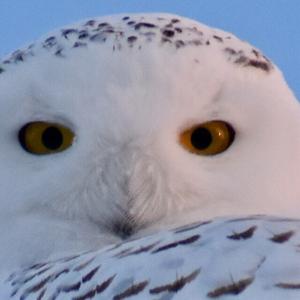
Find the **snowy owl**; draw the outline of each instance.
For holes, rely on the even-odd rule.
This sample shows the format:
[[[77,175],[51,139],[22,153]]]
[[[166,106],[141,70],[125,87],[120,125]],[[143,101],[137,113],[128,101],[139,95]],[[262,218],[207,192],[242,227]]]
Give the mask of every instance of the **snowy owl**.
[[[299,233],[300,195],[299,173],[300,159],[300,106],[277,67],[258,50],[228,33],[208,27],[192,20],[169,14],[126,14],[90,19],[55,31],[25,48],[14,52],[0,62],[0,161],[1,165],[0,204],[0,293],[1,299],[145,299],[224,299],[300,299]]]

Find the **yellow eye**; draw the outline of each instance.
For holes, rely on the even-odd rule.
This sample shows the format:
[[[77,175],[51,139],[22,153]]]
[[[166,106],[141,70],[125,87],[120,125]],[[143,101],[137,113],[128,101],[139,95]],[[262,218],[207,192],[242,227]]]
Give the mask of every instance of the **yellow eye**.
[[[19,133],[19,140],[22,147],[27,151],[31,153],[40,155],[45,154],[49,154],[59,152],[64,150],[71,146],[73,142],[74,137],[74,133],[69,129],[59,124],[39,121],[29,123],[22,127]]]
[[[234,130],[231,125],[226,122],[218,120],[213,120],[192,127],[182,132],[179,140],[181,145],[187,150],[195,154],[202,155],[215,155],[220,153],[226,150],[232,143],[234,139],[235,134]]]

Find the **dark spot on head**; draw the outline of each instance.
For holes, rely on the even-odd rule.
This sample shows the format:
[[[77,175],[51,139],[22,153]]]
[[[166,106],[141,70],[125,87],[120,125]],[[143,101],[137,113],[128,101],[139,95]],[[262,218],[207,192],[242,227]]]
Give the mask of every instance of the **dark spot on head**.
[[[58,56],[62,56],[63,48],[59,48],[55,51],[55,55]]]
[[[154,28],[158,27],[154,24],[145,22],[142,22],[138,23],[134,26],[135,30],[139,30],[139,29],[144,27],[145,28]]]
[[[226,48],[223,50],[231,55],[236,55],[237,53],[237,51],[232,48],[226,47],[228,48]]]
[[[129,16],[125,16],[121,19],[125,21],[130,19],[130,17]]]
[[[189,41],[189,45],[190,44],[197,46],[202,45],[202,44],[201,40],[197,39]]]
[[[67,39],[68,39],[68,35],[75,33],[79,32],[78,31],[77,29],[70,28],[68,29],[62,29],[62,36]]]
[[[213,35],[213,38],[219,42],[223,42],[223,38],[219,36],[215,35]]]
[[[171,20],[172,23],[176,23],[180,22],[180,20],[175,18]]]
[[[129,36],[127,39],[128,42],[131,43],[135,42],[138,38],[136,37],[138,36]]]
[[[182,33],[182,29],[178,27],[176,27],[174,28],[177,33]]]
[[[260,54],[256,49],[252,49],[252,53],[258,58],[260,57]]]
[[[98,29],[108,26],[112,26],[110,24],[106,22],[101,22],[103,23],[99,23],[97,27],[100,28]]]
[[[269,63],[257,60],[250,59],[247,63],[246,66],[250,66],[261,69],[267,72],[270,71],[270,67],[271,68]]]
[[[89,37],[89,33],[85,30],[81,30],[80,32],[79,30],[78,38],[80,39],[84,39],[88,37]]]
[[[88,46],[87,45],[86,43],[80,42],[76,42],[73,44],[73,48],[84,47]]]
[[[172,43],[172,41],[168,38],[162,37],[161,42],[164,43]]]
[[[133,21],[131,21],[127,22],[128,26],[129,24],[130,26],[135,24],[137,22]]]
[[[208,45],[210,45],[210,41],[208,39],[205,44]]]
[[[239,64],[243,64],[247,62],[248,60],[246,56],[242,55],[234,61],[234,63]]]
[[[43,47],[51,47],[55,45],[56,43],[56,38],[55,36],[51,36],[46,39],[45,40],[43,44]]]
[[[184,41],[180,40],[176,40],[175,43],[176,48],[180,48],[184,46],[185,45]]]
[[[174,36],[175,32],[173,30],[165,29],[163,31],[162,29],[162,34],[165,36],[170,38]]]
[[[83,25],[88,26],[94,26],[96,22],[95,20],[90,20],[88,21]]]
[[[12,56],[12,57],[15,63],[16,62],[24,61],[25,53],[23,51],[17,50],[19,51],[14,52]]]

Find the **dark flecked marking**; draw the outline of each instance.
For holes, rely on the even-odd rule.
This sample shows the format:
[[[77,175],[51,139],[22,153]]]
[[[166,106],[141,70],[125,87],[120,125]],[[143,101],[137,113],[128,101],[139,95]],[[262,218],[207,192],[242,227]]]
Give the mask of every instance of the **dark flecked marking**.
[[[186,276],[183,276],[177,279],[173,282],[168,284],[152,288],[149,292],[151,293],[149,294],[158,294],[164,292],[173,292],[175,293],[182,289],[186,284],[191,282],[199,275],[200,271],[200,269],[196,269],[195,271]]]
[[[66,285],[62,285],[58,287],[58,290],[61,292],[68,293],[73,291],[77,291],[79,290],[81,286],[81,282],[75,282],[77,283]]]
[[[43,44],[43,47],[50,48],[54,46],[55,44],[56,46],[57,41],[55,36],[50,36],[52,37],[48,37],[47,40],[46,38]]]
[[[182,33],[183,31],[181,28],[177,27],[175,27],[174,30],[178,33]]]
[[[92,257],[92,258],[83,263],[79,264],[78,266],[74,267],[73,271],[80,271],[86,267],[93,261],[94,261],[95,257]]]
[[[199,239],[201,235],[197,234],[183,240],[181,240],[167,244],[163,246],[162,246],[155,250],[150,253],[154,254],[163,251],[173,248],[174,248],[180,245],[185,245],[193,243]]]
[[[91,36],[90,35],[90,40],[93,41],[101,42],[105,42],[107,38],[107,35],[102,32],[95,34]]]
[[[137,41],[138,37],[136,36],[129,36],[127,39],[128,42],[131,43],[135,43],[133,42]]]
[[[17,51],[13,53],[12,58],[14,61],[15,62],[19,62],[24,61],[25,53],[22,51]]]
[[[89,26],[93,27],[95,25],[96,21],[94,20],[90,20],[88,21],[83,25],[85,26]]]
[[[180,48],[185,46],[185,45],[184,41],[180,40],[176,40],[175,43],[176,48]]]
[[[161,40],[162,43],[168,43],[172,44],[172,40],[168,38],[164,37],[162,37]]]
[[[49,276],[45,278],[36,284],[26,289],[25,291],[20,298],[25,299],[26,299],[27,296],[31,293],[35,293],[39,291],[43,288],[45,287],[45,286],[51,278],[51,276]]]
[[[62,56],[63,50],[63,48],[60,48],[56,50],[55,55],[55,56],[62,57],[63,55]]]
[[[102,283],[98,285],[90,290],[79,296],[73,297],[72,300],[82,300],[91,299],[95,297],[95,296],[100,294],[104,291],[106,290],[106,289],[111,283],[115,276],[115,275],[106,280]]]
[[[137,255],[143,253],[148,252],[154,247],[158,244],[158,242],[154,242],[156,243],[153,243],[147,246],[143,246],[137,249],[123,254],[124,255],[119,255],[118,258],[122,258],[133,255]]]
[[[132,296],[136,295],[143,291],[145,288],[149,283],[147,280],[136,284],[131,285],[131,286],[121,293],[113,297],[113,300],[120,300],[131,297]]]
[[[255,279],[252,277],[244,279],[243,279],[237,282],[235,282],[229,285],[220,287],[208,293],[207,296],[210,298],[217,298],[226,295],[237,295],[244,291],[253,281]]]
[[[134,21],[130,21],[126,23],[128,24],[126,25],[132,26],[130,25],[135,25],[137,23]]]
[[[169,24],[165,25],[165,28],[173,28],[173,23],[171,21]]]
[[[78,34],[78,39],[84,39],[88,37],[89,37],[89,33],[85,30],[81,30]]]
[[[248,58],[246,56],[242,55],[241,56],[237,58],[234,62],[234,63],[239,64],[246,64],[244,63],[248,62]]]
[[[37,298],[37,300],[41,300],[45,294],[46,293],[46,289],[47,288],[43,289],[40,293]]]
[[[113,41],[112,50],[121,50],[122,46],[122,42],[128,42],[127,46],[131,48],[135,40],[126,38],[123,31],[119,31],[118,26],[113,26],[107,22],[98,23],[96,20],[92,19],[77,27],[60,29],[57,36],[50,36],[43,41],[40,45],[32,44],[24,50],[18,50],[11,54],[9,58],[1,62],[0,73],[2,73],[8,69],[3,67],[3,63],[17,63],[26,61],[29,56],[34,56],[35,46],[37,46],[37,51],[41,48],[48,50],[53,49],[51,53],[58,57],[62,57],[66,58],[68,53],[67,50],[74,48],[87,47],[88,43],[82,43],[83,40],[104,43],[110,38],[114,39]],[[146,36],[145,42],[150,42],[153,40],[152,35],[157,35],[161,30],[161,35],[159,41],[174,46],[177,50],[186,46],[199,46],[204,44],[209,45],[210,41],[204,38],[204,33],[196,26],[191,27],[187,26],[183,27],[179,26],[180,19],[176,18],[163,18],[157,17],[156,19],[163,22],[147,22],[147,17],[141,17],[141,21],[136,21],[130,20],[130,17],[125,15],[120,18],[129,26],[133,25],[135,30],[139,31],[135,36]],[[228,60],[233,63],[242,65],[244,67],[254,67],[262,70],[268,73],[272,68],[272,63],[256,49],[250,47],[251,55],[247,55],[233,46],[233,48],[229,47],[224,51],[233,56],[233,59],[229,58]],[[211,34],[210,37],[218,42],[224,41],[232,37],[220,34]],[[172,40],[175,35],[183,32],[188,34],[174,42]],[[60,45],[60,38],[72,41],[72,43],[64,46]],[[137,45],[138,49],[142,49],[142,45]],[[192,38],[192,35],[196,35],[196,38]],[[78,40],[73,41],[73,38]]]
[[[110,24],[106,22],[101,22],[103,23],[99,23],[97,27],[100,29],[101,28],[109,26],[111,27],[111,24]]]
[[[183,226],[176,229],[174,232],[176,234],[189,231],[192,230],[193,230],[202,226],[204,226],[212,223],[212,222],[210,219],[209,221],[205,221],[200,223],[199,222],[188,225]]]
[[[116,275],[116,274],[110,277],[106,280],[100,284],[96,286],[97,295],[98,294],[99,294],[103,292],[111,283],[115,277]]]
[[[27,277],[25,275],[25,278],[21,280],[17,279],[13,281],[12,281],[11,285],[13,286],[17,284],[24,284],[30,282],[30,281],[38,276],[39,276],[48,271],[51,267],[52,266],[47,266],[47,267]]]
[[[202,45],[202,41],[198,39],[195,39],[188,42],[188,43],[193,45],[198,46]]]
[[[294,235],[294,231],[290,230],[292,231],[288,231],[283,233],[278,234],[274,234],[274,235],[270,240],[276,243],[282,243],[286,242]]]
[[[232,48],[228,47],[227,46],[224,50],[225,52],[230,54],[231,55],[236,55],[237,53],[237,51]]]
[[[132,250],[132,247],[128,248],[127,248],[123,250],[122,250],[116,254],[115,253],[114,257],[118,257],[122,256],[126,254]]]
[[[72,300],[82,300],[91,299],[95,297],[96,295],[96,289],[91,289],[93,290],[88,291],[85,293],[79,296],[73,297]]]
[[[67,268],[66,268],[62,270],[53,274],[52,276],[51,274],[52,279],[50,280],[52,281],[56,280],[58,278],[63,274],[69,273],[71,271]]]
[[[139,30],[141,28],[156,28],[157,26],[155,24],[151,23],[143,22],[139,22],[141,23],[138,23],[134,26],[135,30]]]
[[[100,266],[98,266],[96,267],[89,272],[84,276],[82,278],[82,283],[84,283],[91,280],[97,272],[99,270]]]
[[[254,221],[259,220],[263,217],[265,217],[265,215],[254,215],[252,216],[246,217],[236,218],[228,220],[226,220],[226,223],[232,223],[248,221]]]
[[[213,38],[219,42],[223,42],[223,38],[219,36],[215,35],[213,35]]]
[[[283,289],[300,289],[300,283],[277,283],[279,284],[275,284],[275,286]]]
[[[171,19],[171,21],[174,25],[174,23],[179,23],[181,21],[178,19],[175,18]]]
[[[162,32],[163,35],[169,38],[173,37],[175,34],[174,30],[167,29],[163,29]]]
[[[76,42],[73,44],[73,48],[85,47],[88,45],[86,43],[80,42]]]
[[[269,70],[270,72],[270,64],[266,62],[261,61],[253,59],[251,59],[247,62],[246,66],[250,66],[261,69],[268,72]]]
[[[79,32],[78,31],[77,29],[70,28],[68,29],[62,29],[61,33],[64,38],[68,39],[68,35],[75,33]]]
[[[248,229],[242,232],[237,233],[233,233],[232,235],[227,236],[227,238],[234,240],[243,240],[248,239],[252,237],[254,233],[257,228],[257,226],[253,226]]]
[[[251,51],[256,57],[257,58],[261,57],[260,56],[259,50],[258,52],[256,49],[252,49]]]

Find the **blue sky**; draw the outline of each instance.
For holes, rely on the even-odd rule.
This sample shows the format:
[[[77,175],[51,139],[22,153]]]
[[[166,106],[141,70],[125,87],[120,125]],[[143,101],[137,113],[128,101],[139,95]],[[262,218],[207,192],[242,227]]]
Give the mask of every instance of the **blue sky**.
[[[241,38],[251,43],[260,49],[282,69],[289,84],[300,100],[300,32],[299,28],[300,22],[300,0],[168,0],[0,0],[0,57],[25,44],[34,40],[43,34],[55,28],[89,17],[108,14],[127,12],[171,12],[189,17],[212,26],[232,32]]]

